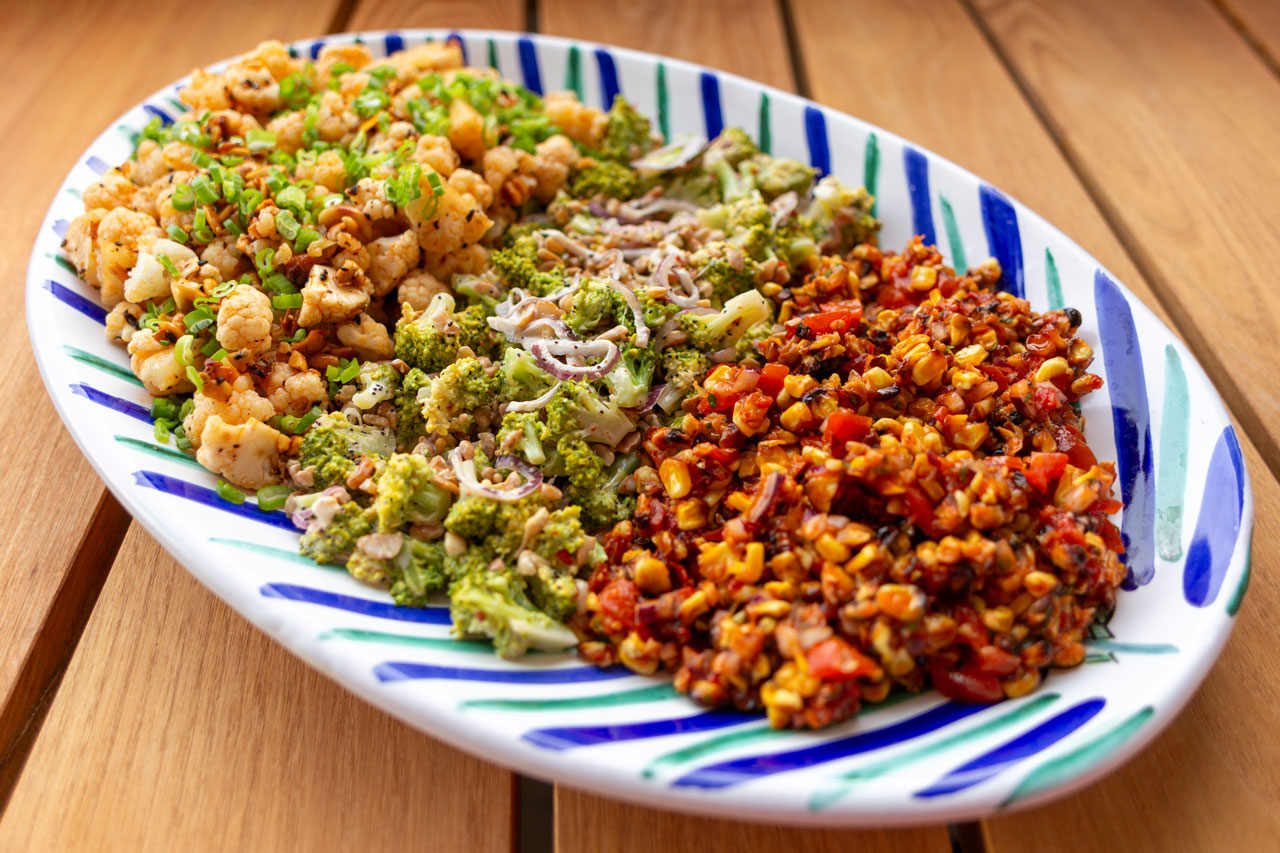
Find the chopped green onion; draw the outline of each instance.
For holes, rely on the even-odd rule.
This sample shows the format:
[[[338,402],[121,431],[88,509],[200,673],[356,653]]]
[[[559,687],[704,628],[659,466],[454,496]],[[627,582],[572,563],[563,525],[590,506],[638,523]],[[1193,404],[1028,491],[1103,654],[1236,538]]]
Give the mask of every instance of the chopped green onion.
[[[290,343],[296,343],[301,341],[308,335],[308,330],[304,329],[297,329],[293,335],[284,338],[284,340]]]
[[[204,383],[201,376],[194,366],[187,366],[185,372],[188,379],[195,387],[196,393],[202,392]]]
[[[287,210],[281,210],[275,217],[276,230],[286,239],[291,241],[296,238],[301,227],[294,214]]]
[[[212,157],[204,151],[197,149],[192,152],[191,159],[194,164],[201,168],[207,168],[212,162]]]
[[[167,254],[161,253],[156,257],[170,276],[176,277],[179,275],[179,271],[176,265],[168,256]]]
[[[219,299],[229,294],[238,284],[235,280],[228,282],[224,282],[214,287],[210,295]]]
[[[254,257],[254,264],[259,273],[264,275],[270,272],[274,267],[275,250],[269,246],[258,251]]]
[[[295,211],[301,211],[306,205],[306,197],[302,187],[295,185],[285,187],[274,195],[275,199],[278,206]]]
[[[177,242],[185,244],[188,240],[188,234],[175,224],[172,224],[165,230],[170,238]]]
[[[178,418],[178,407],[174,405],[173,401],[166,397],[158,397],[153,399],[152,405],[150,411],[150,417],[154,420],[165,420],[172,421]]]
[[[185,367],[191,365],[192,361],[192,354],[191,352],[194,341],[192,334],[186,334],[179,338],[174,347],[174,358],[178,365]]]
[[[167,444],[171,435],[171,431],[167,423],[162,420],[157,420],[154,424],[153,432],[154,436],[159,443]]]
[[[306,252],[311,243],[320,238],[319,234],[315,229],[308,227],[304,227],[299,230],[293,247],[295,252],[300,253]]]
[[[295,435],[300,434],[310,427],[323,413],[319,407],[314,406],[307,413],[300,417],[285,415],[280,420],[280,431]]]
[[[281,273],[277,272],[272,272],[262,278],[262,288],[271,294],[292,293],[296,293],[297,289],[288,278]]]
[[[433,170],[427,173],[427,180],[434,196],[439,197],[444,194],[444,188],[439,174]]]
[[[283,508],[293,490],[288,485],[269,485],[257,491],[257,502],[258,508],[264,511],[274,511]]]
[[[215,490],[219,497],[233,504],[243,504],[246,498],[245,494],[235,487],[224,481],[219,480],[215,488]]]
[[[270,131],[254,129],[250,129],[246,135],[246,146],[250,152],[257,153],[265,151],[269,151],[275,147],[277,140],[276,134]]]
[[[264,193],[260,190],[256,189],[246,189],[240,196],[237,203],[240,214],[247,220],[250,219],[265,197]]]
[[[300,308],[303,302],[303,296],[299,293],[293,294],[279,294],[271,297],[271,301],[274,308],[278,310],[286,310]]]
[[[201,349],[202,354],[208,358],[213,356],[220,348],[219,342],[214,338],[204,344]]]
[[[206,175],[198,175],[190,181],[192,191],[193,190],[198,201],[203,204],[214,204],[219,198],[218,190]]]
[[[209,358],[212,361],[221,361],[226,357],[228,353],[226,349],[222,349],[220,348],[212,354]]]
[[[193,397],[187,397],[178,411],[178,419],[184,421],[191,413],[194,409],[195,403]]]
[[[228,218],[222,223],[230,235],[238,237],[244,233],[244,231],[238,223],[232,218]]]
[[[373,115],[389,105],[389,96],[378,88],[372,88],[372,84],[353,101],[353,107],[357,114],[366,118]]]
[[[185,183],[178,183],[174,187],[170,202],[174,209],[180,211],[189,211],[194,207],[195,201],[195,195],[191,186]]]
[[[196,212],[196,214],[191,234],[197,241],[205,243],[212,242],[216,237],[215,233],[208,225],[205,211],[201,209]]]
[[[271,193],[274,198],[287,184],[285,176],[282,172],[275,170],[270,170],[263,180],[267,188]]]
[[[188,331],[193,334],[197,334],[214,322],[214,314],[206,307],[201,306],[192,311],[188,312],[184,315],[184,322]]]

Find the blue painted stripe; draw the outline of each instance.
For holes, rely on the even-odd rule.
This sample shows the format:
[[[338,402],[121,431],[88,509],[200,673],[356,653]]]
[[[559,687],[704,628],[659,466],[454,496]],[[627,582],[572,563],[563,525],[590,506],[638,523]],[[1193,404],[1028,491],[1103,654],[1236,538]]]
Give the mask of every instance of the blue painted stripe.
[[[167,112],[156,107],[150,104],[143,104],[143,108],[145,112],[154,117],[159,118],[163,125],[167,126],[173,124],[173,118]]]
[[[538,94],[543,93],[536,48],[532,40],[528,38],[520,38],[517,42],[519,59],[524,87]]]
[[[830,157],[828,133],[824,114],[820,109],[809,104],[805,107],[804,118],[804,126],[809,154],[810,165],[818,171],[820,177],[827,175],[830,171]]]
[[[451,31],[447,36],[446,41],[451,41],[457,44],[462,56],[463,65],[468,66],[470,64],[466,45],[462,35],[456,31]]]
[[[106,309],[58,282],[47,279],[43,284],[44,289],[60,301],[101,324],[105,324],[105,319],[108,313]]]
[[[927,158],[920,152],[910,147],[904,147],[904,163],[913,218],[913,227],[915,234],[923,237],[926,245],[936,245],[936,236],[933,221]]]
[[[422,624],[449,625],[451,621],[447,607],[433,606],[422,608],[400,607],[392,603],[336,593],[301,585],[282,583],[272,583],[260,587],[260,594],[265,597],[319,605],[383,619]]]
[[[1106,704],[1103,698],[1094,698],[1073,706],[1017,737],[955,768],[933,784],[915,793],[916,798],[929,798],[958,792],[988,780],[1017,763],[1048,748],[1077,730],[1100,712]]]
[[[704,71],[700,75],[700,85],[706,135],[709,140],[718,136],[723,130],[723,121],[718,78],[713,73]]]
[[[259,510],[254,503],[234,504],[221,498],[214,490],[173,477],[156,472],[142,470],[133,472],[137,483],[171,495],[189,500],[235,515],[292,532],[298,531],[287,515],[280,511],[266,512]]]
[[[787,752],[745,757],[698,768],[672,782],[674,786],[716,789],[728,787],[778,773],[805,768],[902,743],[940,729],[956,721],[980,712],[992,706],[947,702],[903,721],[813,746]]]
[[[608,110],[612,107],[615,97],[621,93],[616,66],[613,56],[605,49],[596,49],[595,54],[599,70],[603,109]]]
[[[109,164],[97,156],[91,155],[86,159],[86,165],[96,173],[100,175],[106,172],[111,168]]]
[[[409,662],[385,662],[377,665],[372,672],[383,682],[428,679],[461,680],[500,683],[541,685],[578,683],[609,680],[630,676],[632,672],[624,667],[612,667],[605,669],[589,666],[582,666],[558,669],[541,669],[529,667],[509,670],[455,667]]]
[[[1155,507],[1152,438],[1141,347],[1130,306],[1114,282],[1100,270],[1095,273],[1094,293],[1108,388],[1110,395],[1122,500],[1124,504],[1121,532],[1126,549],[1124,561],[1130,569],[1122,587],[1131,590],[1150,582],[1155,572],[1154,523]]]
[[[69,225],[69,221],[62,219],[56,219],[52,225],[52,229],[60,239],[65,238]]]
[[[152,421],[149,409],[138,404],[103,392],[85,383],[72,383],[70,388],[74,394],[84,397],[97,404],[140,420],[150,425]]]
[[[309,55],[312,60],[317,60],[321,49],[325,46],[326,42],[322,40],[319,40],[312,43],[309,47]]]
[[[1015,209],[1009,200],[989,185],[982,184],[979,191],[981,211],[990,254],[998,259],[1003,271],[1001,289],[1020,298],[1025,298],[1025,276],[1019,228]]]
[[[750,722],[759,722],[759,716],[729,711],[713,711],[680,718],[601,726],[547,728],[531,730],[523,735],[523,739],[536,745],[551,750],[564,750],[582,746],[589,746],[681,734],[710,731]]]
[[[404,49],[404,41],[402,36],[398,33],[387,33],[384,38],[384,43],[386,55],[389,56]]]
[[[1244,504],[1244,467],[1241,450],[1232,427],[1227,426],[1219,437],[1209,464],[1203,498],[1194,534],[1187,555],[1183,580],[1184,596],[1193,606],[1202,607],[1212,603],[1219,593],[1239,535]]]

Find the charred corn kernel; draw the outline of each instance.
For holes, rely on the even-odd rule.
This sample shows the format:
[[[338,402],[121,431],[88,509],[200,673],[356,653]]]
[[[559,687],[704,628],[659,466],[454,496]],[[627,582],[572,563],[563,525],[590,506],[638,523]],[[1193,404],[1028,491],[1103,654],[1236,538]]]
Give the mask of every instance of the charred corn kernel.
[[[726,505],[739,513],[746,512],[752,504],[752,498],[743,492],[732,492],[725,500]]]
[[[883,701],[888,696],[892,683],[887,679],[875,684],[863,685],[861,688],[861,698],[864,702],[871,703],[878,703]]]
[[[873,428],[879,433],[889,433],[896,437],[901,437],[903,430],[902,422],[895,418],[881,418],[873,423]]]
[[[1074,339],[1070,345],[1068,351],[1068,360],[1072,365],[1079,366],[1083,366],[1088,364],[1092,360],[1094,353],[1090,345],[1081,339]]]
[[[775,619],[781,619],[787,616],[791,610],[791,602],[778,599],[769,599],[748,605],[747,612],[750,616],[761,618],[767,617]]]
[[[997,346],[999,342],[999,338],[995,330],[989,328],[975,336],[975,341],[985,349],[989,351]]]
[[[786,409],[780,417],[780,422],[785,429],[795,431],[807,424],[812,418],[812,413],[808,405],[802,402],[796,402]]]
[[[1007,633],[1013,626],[1013,613],[1010,607],[1003,605],[985,610],[982,614],[982,621],[988,629],[996,633]]]
[[[953,314],[948,323],[949,341],[952,346],[959,346],[968,340],[969,333],[971,326],[968,318],[961,314]]]
[[[923,616],[926,598],[921,590],[912,585],[890,583],[880,586],[876,593],[876,604],[883,613],[904,622],[915,622]]]
[[[852,574],[857,573],[868,566],[880,557],[880,548],[877,543],[871,542],[864,546],[845,567],[846,571]]]
[[[862,374],[862,378],[867,385],[874,391],[882,390],[894,384],[894,380],[892,376],[882,368],[878,367],[873,367]]]
[[[764,544],[760,542],[751,542],[746,545],[745,552],[744,567],[740,577],[744,582],[751,583],[757,582],[763,574],[765,553]]]
[[[826,559],[836,563],[844,563],[849,559],[851,554],[850,549],[838,541],[835,537],[828,533],[823,533],[815,543],[816,550]]]
[[[984,347],[978,344],[974,344],[965,347],[955,353],[953,357],[956,364],[967,366],[975,366],[982,363],[987,358],[988,352]]]
[[[912,367],[912,379],[915,384],[922,387],[930,386],[940,380],[947,367],[947,359],[943,354],[931,351],[918,360]]]
[[[1052,593],[1058,587],[1058,580],[1052,573],[1036,570],[1028,573],[1023,580],[1023,586],[1032,597],[1041,598]]]
[[[681,605],[678,612],[679,618],[687,624],[692,622],[702,615],[709,611],[711,606],[705,593],[701,591],[697,591],[687,598]]]
[[[1035,375],[1035,381],[1040,382],[1048,381],[1056,377],[1070,372],[1070,366],[1065,358],[1058,356],[1047,360],[1040,366]]]
[[[699,498],[687,498],[678,502],[675,512],[677,524],[680,530],[686,531],[699,529],[707,523],[707,505]]]
[[[673,499],[685,498],[690,492],[692,488],[690,471],[687,464],[681,460],[674,458],[667,458],[660,464],[659,475],[668,496]]]
[[[789,374],[784,380],[784,389],[793,397],[798,399],[810,390],[817,386],[817,381],[811,376],[804,374]]]
[[[991,428],[985,423],[973,423],[964,426],[954,432],[952,436],[953,443],[972,451],[976,451],[988,438]]]
[[[629,668],[640,674],[651,674],[656,671],[659,661],[658,653],[661,644],[652,639],[646,640],[641,639],[637,633],[631,632],[619,646],[619,657],[621,662]]]
[[[920,291],[927,291],[931,289],[936,285],[938,276],[937,269],[933,267],[921,266],[917,266],[912,271],[910,278],[910,286],[913,290]]]
[[[822,394],[812,403],[811,408],[812,413],[815,419],[820,420],[824,419],[834,413],[839,407],[839,402],[832,394]]]
[[[662,561],[652,557],[641,557],[634,565],[635,583],[641,590],[649,594],[654,595],[669,591],[672,587],[669,569]]]
[[[773,282],[769,282],[760,287],[762,294],[768,297],[772,297],[780,293],[782,289],[780,285]]]
[[[723,542],[707,545],[701,548],[698,558],[698,567],[705,574],[721,570],[733,558],[733,552],[730,544]]]
[[[1001,687],[1007,698],[1017,698],[1027,694],[1037,687],[1041,680],[1040,670],[1036,669],[1031,669],[1010,681],[1002,682]]]

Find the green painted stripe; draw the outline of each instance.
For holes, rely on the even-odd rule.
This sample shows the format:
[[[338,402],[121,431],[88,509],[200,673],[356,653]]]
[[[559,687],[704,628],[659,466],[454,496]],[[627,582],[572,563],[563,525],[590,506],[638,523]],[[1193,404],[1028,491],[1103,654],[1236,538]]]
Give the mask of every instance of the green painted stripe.
[[[500,699],[470,700],[459,703],[459,709],[489,709],[523,711],[543,711],[622,706],[660,701],[676,697],[678,693],[669,683],[645,687],[592,696],[540,700],[530,699]],[[491,650],[492,646],[485,642],[486,647]]]
[[[1042,764],[1028,774],[1002,803],[1000,807],[1005,807],[1016,801],[1053,787],[1079,774],[1103,758],[1117,747],[1154,715],[1154,707],[1147,706],[1100,736],[1065,754]]]
[[[665,64],[661,62],[657,63],[656,79],[657,115],[660,132],[664,140],[670,141],[668,93]]]
[[[1251,545],[1252,533],[1247,546],[1244,570],[1240,581],[1227,604],[1227,615],[1235,616],[1239,610],[1251,579],[1252,549]]]
[[[581,75],[581,61],[580,50],[576,45],[570,47],[567,64],[565,82],[565,88],[574,91],[580,101],[584,98]]]
[[[489,39],[487,45],[487,58],[488,66],[496,70],[499,68],[498,60],[495,41],[493,39]]]
[[[60,255],[56,255],[52,253],[46,253],[47,257],[51,258],[56,263],[65,270],[78,277],[79,273],[70,259]]]
[[[82,193],[80,189],[75,187],[68,187],[66,191],[72,196],[78,199],[82,199]]]
[[[759,115],[759,126],[757,139],[759,149],[766,154],[771,154],[771,131],[770,100],[767,92],[762,91],[760,96]]]
[[[326,631],[318,635],[318,639],[324,640],[343,639],[347,640],[411,646],[440,650],[493,655],[493,644],[488,641],[465,640],[449,637],[425,637],[413,635],[356,629],[340,628]],[[527,654],[540,654],[539,650],[530,650]]]
[[[846,772],[822,783],[810,798],[809,808],[812,812],[822,810],[841,798],[860,782],[879,777],[907,765],[1006,728],[1027,719],[1060,699],[1060,694],[1051,693],[1042,695],[1022,706],[991,720],[899,754],[878,760]]]
[[[1155,643],[1147,644],[1122,642],[1111,640],[1086,640],[1085,644],[1087,648],[1108,652],[1150,655],[1177,654],[1181,650],[1175,645],[1164,643]]]
[[[953,209],[947,198],[943,195],[940,199],[945,229],[947,236],[953,268],[957,273],[964,274],[967,270],[967,258],[964,245]]]
[[[72,358],[96,369],[114,376],[139,387],[143,387],[143,383],[128,369],[93,354],[68,345],[64,345],[64,351]]]
[[[868,137],[864,151],[864,169],[863,186],[872,196],[876,195],[878,181],[879,159],[878,141],[875,134],[871,133]],[[871,211],[872,215],[876,215],[878,201],[873,203]]]
[[[130,142],[131,146],[136,147],[141,136],[141,132],[125,125],[118,125],[116,129],[120,133]]]
[[[685,748],[666,753],[652,760],[641,772],[642,778],[652,778],[659,769],[689,762],[720,750],[783,737],[795,737],[799,733],[794,730],[779,730],[765,724],[735,731],[709,738]]]
[[[168,102],[177,111],[177,115],[181,115],[189,111],[190,107],[177,98],[169,97]]]
[[[209,541],[230,546],[261,555],[273,557],[310,568],[315,568],[329,571],[346,573],[346,569],[342,566],[321,564],[292,550],[282,549],[242,540],[218,537],[211,537]]]
[[[1176,561],[1183,556],[1182,535],[1183,505],[1187,475],[1190,422],[1190,397],[1185,373],[1176,348],[1171,343],[1165,347],[1165,377],[1160,440],[1159,466],[1156,479],[1156,535],[1157,552],[1163,560]]]
[[[171,448],[126,436],[116,434],[115,441],[156,457],[184,463],[201,470],[205,470],[195,458],[175,448]]]
[[[1046,283],[1049,306],[1050,310],[1059,310],[1065,307],[1065,302],[1062,290],[1059,272],[1052,252],[1046,247],[1045,252]]]
[[[1086,655],[1082,662],[1086,664],[1109,663],[1118,662],[1112,653],[1107,653],[1094,653]]]

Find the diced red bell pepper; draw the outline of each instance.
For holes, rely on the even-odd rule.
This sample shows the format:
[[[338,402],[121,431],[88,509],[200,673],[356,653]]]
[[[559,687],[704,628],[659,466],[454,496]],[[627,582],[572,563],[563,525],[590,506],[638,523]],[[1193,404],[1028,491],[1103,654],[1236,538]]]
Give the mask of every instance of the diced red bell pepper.
[[[945,696],[961,701],[976,703],[991,703],[1003,699],[1003,692],[999,681],[995,675],[981,673],[970,669],[952,669],[944,659],[936,659],[931,663],[930,672],[934,687]]]
[[[597,596],[601,614],[606,620],[616,622],[625,632],[634,629],[637,623],[636,616],[636,605],[639,598],[639,589],[633,581],[619,578],[609,583]]]
[[[857,414],[849,409],[838,409],[826,418],[822,428],[824,435],[829,442],[842,447],[847,441],[860,441],[868,435],[871,429],[872,421],[870,417]]]
[[[791,333],[801,323],[817,335],[826,334],[833,331],[842,332],[855,328],[861,320],[862,312],[861,305],[855,307],[839,308],[806,315],[802,317],[790,327]]]
[[[776,398],[783,389],[785,380],[789,373],[789,369],[786,365],[775,363],[769,363],[762,368],[760,377],[756,387],[760,391]]]
[[[1051,453],[1033,452],[1030,456],[1030,462],[1024,470],[1024,474],[1029,482],[1042,493],[1047,491],[1060,477],[1069,461],[1067,454],[1055,452]]]
[[[918,485],[913,484],[905,486],[905,494],[912,520],[929,538],[938,538],[934,525],[935,518],[934,505],[925,491]]]
[[[810,674],[822,681],[845,681],[876,672],[879,667],[873,660],[855,649],[843,638],[832,636],[816,644],[806,652],[806,660]]]
[[[761,375],[760,370],[752,367],[725,365],[718,365],[709,373],[704,381],[705,399],[698,405],[703,415],[712,412],[730,412],[738,399],[755,389]]]

